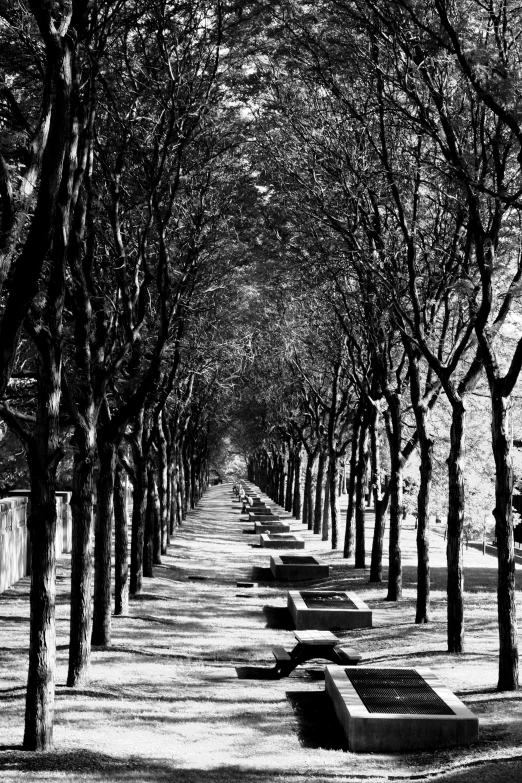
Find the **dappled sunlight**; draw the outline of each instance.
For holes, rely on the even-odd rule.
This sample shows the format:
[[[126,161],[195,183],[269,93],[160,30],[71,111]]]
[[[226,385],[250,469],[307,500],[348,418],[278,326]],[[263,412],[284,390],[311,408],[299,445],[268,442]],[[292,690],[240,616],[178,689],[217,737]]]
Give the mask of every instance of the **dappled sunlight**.
[[[498,638],[495,600],[496,560],[471,549],[465,552],[466,651],[459,657],[446,653],[445,550],[442,536],[432,535],[432,621],[426,625],[415,625],[415,539],[413,526],[404,529],[404,599],[398,603],[386,602],[386,583],[368,584],[368,570],[360,570],[294,519],[290,525],[306,539],[306,553],[318,555],[331,565],[329,578],[292,584],[291,588],[354,590],[372,609],[374,627],[336,632],[344,644],[361,651],[365,663],[376,665],[428,666],[480,716],[481,730],[479,746],[418,754],[348,754],[343,735],[324,690],[324,666],[318,660],[297,668],[289,678],[273,679],[272,644],[290,648],[296,643],[285,599],[289,584],[272,580],[268,555],[251,547],[238,511],[231,512],[230,491],[225,487],[212,487],[175,535],[161,566],[154,567],[154,578],[145,579],[142,595],[131,598],[128,615],[113,618],[113,645],[93,648],[90,681],[77,689],[66,688],[70,559],[58,562],[58,639],[55,753],[43,754],[39,772],[21,751],[28,644],[28,579],[0,597],[1,658],[0,675],[0,767],[2,780],[32,779],[53,783],[66,769],[68,781],[148,781],[262,783],[344,779],[349,765],[351,775],[373,781],[385,776],[429,775],[445,766],[465,766],[494,753],[514,753],[522,748],[521,696],[496,693]],[[237,581],[256,581],[254,589],[238,588]],[[371,541],[369,513],[367,543]]]

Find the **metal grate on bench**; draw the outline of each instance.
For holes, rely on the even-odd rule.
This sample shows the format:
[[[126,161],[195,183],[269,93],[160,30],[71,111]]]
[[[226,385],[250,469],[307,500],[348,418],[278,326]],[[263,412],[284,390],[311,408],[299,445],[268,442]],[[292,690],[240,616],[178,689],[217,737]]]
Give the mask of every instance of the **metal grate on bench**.
[[[414,670],[380,669],[362,669],[358,670],[346,669],[346,674],[367,710],[371,713],[431,715],[452,715],[456,714],[450,708],[426,682],[420,674]]]

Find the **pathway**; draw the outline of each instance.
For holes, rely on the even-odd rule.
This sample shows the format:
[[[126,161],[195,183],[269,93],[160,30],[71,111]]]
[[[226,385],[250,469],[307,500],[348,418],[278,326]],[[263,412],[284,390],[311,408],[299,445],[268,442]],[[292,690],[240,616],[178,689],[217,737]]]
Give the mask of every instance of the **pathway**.
[[[0,776],[2,780],[79,781],[175,781],[179,783],[254,783],[350,780],[420,779],[446,769],[455,770],[447,780],[466,781],[477,763],[487,763],[478,781],[496,780],[488,770],[491,757],[521,755],[522,741],[519,694],[495,694],[497,642],[494,599],[495,560],[470,549],[466,554],[468,653],[458,658],[445,653],[444,542],[440,535],[432,535],[433,623],[423,627],[414,625],[415,579],[415,535],[412,525],[405,526],[403,541],[405,599],[397,605],[385,602],[385,585],[368,585],[368,576],[293,519],[291,524],[306,540],[306,553],[319,555],[331,564],[331,576],[313,586],[355,589],[374,611],[374,628],[340,634],[363,653],[365,662],[413,666],[428,665],[481,717],[481,746],[427,754],[357,755],[346,752],[344,740],[325,694],[321,665],[306,665],[280,681],[262,679],[262,670],[272,666],[271,645],[293,646],[294,639],[286,607],[286,584],[272,582],[268,569],[270,554],[256,546],[256,537],[241,532],[249,525],[232,499],[231,484],[211,488],[177,534],[163,564],[145,584],[144,594],[131,600],[130,617],[114,618],[113,646],[94,649],[90,684],[78,691],[64,687],[67,657],[69,559],[60,560],[58,586],[58,689],[55,736],[56,752],[36,758],[17,750],[21,741],[26,662],[28,579],[0,597],[1,660],[0,667]],[[502,765],[502,783],[508,783],[511,766],[520,775],[515,764]],[[256,591],[236,587],[239,580],[259,582]]]

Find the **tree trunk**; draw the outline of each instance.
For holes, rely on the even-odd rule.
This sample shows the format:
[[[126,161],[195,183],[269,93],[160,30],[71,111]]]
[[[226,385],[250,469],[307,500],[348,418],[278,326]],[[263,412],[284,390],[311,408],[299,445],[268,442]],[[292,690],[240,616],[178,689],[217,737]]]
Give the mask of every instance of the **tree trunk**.
[[[381,464],[379,438],[380,410],[377,406],[373,412],[370,430],[372,474],[373,498],[373,502],[375,518],[369,581],[378,583],[382,582],[382,564],[383,546],[385,530],[385,514],[387,505],[383,501],[381,489]]]
[[[129,593],[128,574],[128,527],[125,490],[125,479],[123,467],[118,463],[115,470],[114,487],[115,544],[115,615],[124,615],[128,613],[128,597]]]
[[[319,454],[316,482],[315,509],[314,510],[314,525],[313,532],[318,535],[321,531],[323,507],[323,492],[324,476],[326,456],[322,449]]]
[[[277,500],[277,504],[283,508],[285,504],[285,457],[284,453],[279,456],[280,464],[279,489],[279,495]]]
[[[150,472],[152,475],[152,494],[154,542],[153,549],[153,565],[162,565],[162,546],[163,534],[160,503],[154,468],[151,465]]]
[[[313,466],[318,452],[317,447],[315,449],[311,450],[307,456],[307,461],[305,478],[303,516],[303,524],[306,524],[308,529],[313,531],[313,516],[314,512],[313,497]]]
[[[433,453],[434,443],[433,438],[429,435],[427,425],[427,411],[425,407],[415,406],[416,423],[419,436],[419,442],[421,459],[420,472],[420,483],[418,497],[417,520],[417,594],[416,617],[415,622],[419,624],[428,623],[430,619],[430,574],[429,551],[429,523],[430,501],[433,467]]]
[[[518,690],[518,645],[517,634],[514,538],[512,507],[513,481],[513,468],[511,450],[511,434],[509,430],[509,414],[510,400],[497,391],[494,386],[492,396],[492,443],[496,469],[495,506],[494,512],[498,559],[498,611],[499,633],[499,665],[498,690]]]
[[[44,102],[50,104],[48,137],[43,153],[38,194],[25,244],[10,275],[9,294],[3,308],[0,352],[2,357],[0,385],[2,394],[9,380],[23,325],[39,287],[39,280],[44,259],[49,262],[47,304],[39,316],[41,330],[35,335],[37,348],[36,421],[33,436],[25,439],[31,484],[31,511],[28,523],[31,565],[28,680],[26,694],[23,749],[48,751],[52,747],[55,692],[56,633],[55,620],[56,578],[56,473],[62,454],[59,419],[62,376],[62,321],[65,290],[65,267],[71,198],[70,189],[74,156],[70,147],[75,135],[71,128],[71,104],[76,40],[64,28],[60,34],[53,27],[52,46],[46,45],[47,61],[45,79]],[[44,24],[51,24],[51,12],[34,6],[35,17],[43,11]],[[69,162],[64,165],[69,150]],[[0,275],[2,284],[5,268]]]
[[[346,517],[345,539],[344,543],[343,558],[351,557],[353,553],[354,531],[354,515],[356,482],[356,477],[358,469],[357,462],[360,419],[362,411],[361,402],[359,404],[355,420],[353,426],[349,474],[348,487],[348,501]]]
[[[184,462],[182,458],[182,448],[180,448],[178,455],[178,493],[179,517],[180,525],[186,518],[187,511],[186,490],[186,485],[184,467]]]
[[[99,472],[97,482],[97,512],[95,542],[95,570],[92,645],[109,645],[111,641],[111,558],[113,515],[114,477],[116,461],[116,449],[112,443],[102,445],[99,441],[98,445],[99,457]]]
[[[168,465],[167,441],[165,433],[165,427],[163,423],[163,414],[159,415],[157,430],[158,438],[158,495],[160,520],[161,540],[161,554],[167,554],[167,548],[170,543],[169,506],[169,488]]]
[[[294,455],[290,450],[289,454],[288,463],[287,483],[286,487],[285,510],[292,513],[293,501],[293,495],[294,473]]]
[[[135,481],[133,495],[132,524],[131,551],[131,562],[130,595],[136,595],[142,593],[143,583],[143,554],[145,535],[145,520],[147,504],[147,470],[146,461],[141,454],[134,450]]]
[[[25,727],[23,746],[25,750],[46,750],[52,746],[54,712],[56,641],[55,618],[55,594],[56,572],[55,544],[56,534],[56,504],[53,484],[49,493],[47,482],[41,482],[39,489],[32,480],[31,497],[31,514],[29,522],[31,549],[31,567],[29,669],[26,698]]]
[[[187,447],[186,444],[182,452],[183,470],[185,479],[184,496],[184,518],[186,518],[188,510],[191,508],[192,499],[191,482],[192,477],[190,460],[187,454]]]
[[[330,482],[329,480],[330,464],[329,462],[325,472],[324,500],[322,514],[322,541],[328,541],[329,537],[330,507]]]
[[[297,519],[301,519],[301,450],[301,444],[296,449],[294,459],[294,486],[292,508],[292,514]]]
[[[94,430],[75,427],[76,440],[79,444],[74,460],[73,473],[73,484],[71,500],[73,535],[71,563],[71,601],[69,663],[67,685],[73,687],[86,682],[90,662],[92,625],[92,543],[93,521],[93,483],[95,436]]]
[[[197,486],[196,475],[197,475],[195,459],[193,454],[189,462],[190,467],[188,472],[190,476],[190,489],[189,493],[190,501],[190,508],[193,509],[195,508],[197,501]]]
[[[176,470],[174,462],[169,462],[167,473],[167,482],[168,489],[167,496],[168,514],[169,538],[173,536],[177,525],[177,516],[176,499],[177,493]]]
[[[55,478],[57,462],[49,462],[36,441],[27,449],[31,483],[31,509],[28,525],[30,540],[31,564],[29,662],[25,714],[25,728],[23,746],[25,750],[48,750],[52,747],[55,692],[56,633],[55,622],[56,568],[55,546],[56,530]]]
[[[434,440],[430,433],[428,416],[429,411],[427,398],[423,399],[421,391],[420,354],[409,341],[405,340],[405,348],[408,354],[410,369],[410,393],[415,416],[420,452],[420,483],[417,501],[417,587],[416,624],[428,623],[430,619],[430,576],[429,553],[429,526],[430,498],[433,468],[433,458]]]
[[[307,453],[305,472],[305,478],[303,496],[303,506],[302,523],[308,527],[309,527],[310,502],[312,479],[312,451]]]
[[[388,592],[386,600],[391,601],[399,601],[402,596],[402,573],[401,540],[402,518],[403,514],[402,483],[403,467],[401,458],[402,434],[402,426],[400,404],[400,394],[392,393],[387,396],[388,407],[387,428],[390,444],[391,482],[390,522],[389,545],[389,561]]]
[[[339,508],[339,497],[338,492],[339,474],[337,461],[333,455],[330,460],[328,475],[329,487],[329,493],[331,520],[331,545],[332,549],[337,549],[338,545],[338,530]]]
[[[357,463],[356,490],[355,517],[355,568],[366,568],[365,554],[366,550],[365,533],[365,516],[366,512],[365,493],[367,482],[366,478],[368,449],[367,445],[368,441],[368,422],[367,413],[365,413],[359,428],[358,458]]]
[[[341,496],[347,494],[346,471],[346,461],[343,457],[340,474],[339,493]]]
[[[191,477],[190,462],[187,453],[187,448],[186,444],[182,450],[182,457],[184,481],[184,492],[183,496],[184,506],[184,518],[186,519],[189,508],[190,510],[191,500]]]
[[[448,461],[449,495],[447,534],[447,615],[448,652],[459,653],[464,652],[464,621],[463,598],[464,583],[462,553],[462,537],[465,507],[464,467],[465,461],[465,443],[466,409],[464,401],[453,403],[452,410],[452,421],[450,435],[450,453]]]
[[[147,475],[146,508],[145,517],[145,524],[143,554],[143,577],[153,578],[154,546],[154,517],[155,507],[153,486],[154,482],[152,468],[149,464],[146,471]]]

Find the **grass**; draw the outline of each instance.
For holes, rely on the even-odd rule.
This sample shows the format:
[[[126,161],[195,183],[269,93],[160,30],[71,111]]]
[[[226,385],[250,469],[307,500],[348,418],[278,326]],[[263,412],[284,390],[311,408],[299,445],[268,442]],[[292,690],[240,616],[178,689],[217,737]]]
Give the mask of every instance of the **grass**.
[[[435,531],[432,536],[432,622],[425,626],[415,625],[415,544],[413,527],[406,525],[403,538],[404,599],[396,604],[385,601],[386,585],[368,584],[368,573],[357,569],[295,521],[291,525],[306,537],[306,553],[317,555],[331,563],[330,577],[314,583],[315,588],[355,590],[373,610],[374,628],[338,633],[363,653],[363,662],[378,665],[429,666],[480,718],[480,740],[475,746],[428,752],[385,754],[352,754],[346,750],[346,743],[324,690],[323,666],[313,663],[296,670],[289,679],[267,680],[273,643],[293,647],[294,639],[286,607],[286,585],[272,581],[268,568],[269,556],[240,531],[246,526],[231,498],[229,485],[212,488],[178,533],[153,579],[146,579],[144,593],[131,601],[129,616],[113,618],[113,645],[93,649],[90,682],[77,690],[65,687],[67,665],[69,560],[66,556],[59,563],[57,619],[58,653],[54,751],[47,753],[25,753],[21,750],[27,661],[29,580],[25,579],[0,597],[0,780],[80,783],[98,781],[175,781],[179,783],[273,783],[400,780],[513,781],[522,779],[522,739],[521,694],[496,692],[498,646],[495,559],[471,549],[465,552],[467,650],[460,657],[446,653],[444,541]],[[257,588],[244,591],[235,585],[239,580],[259,582]]]

